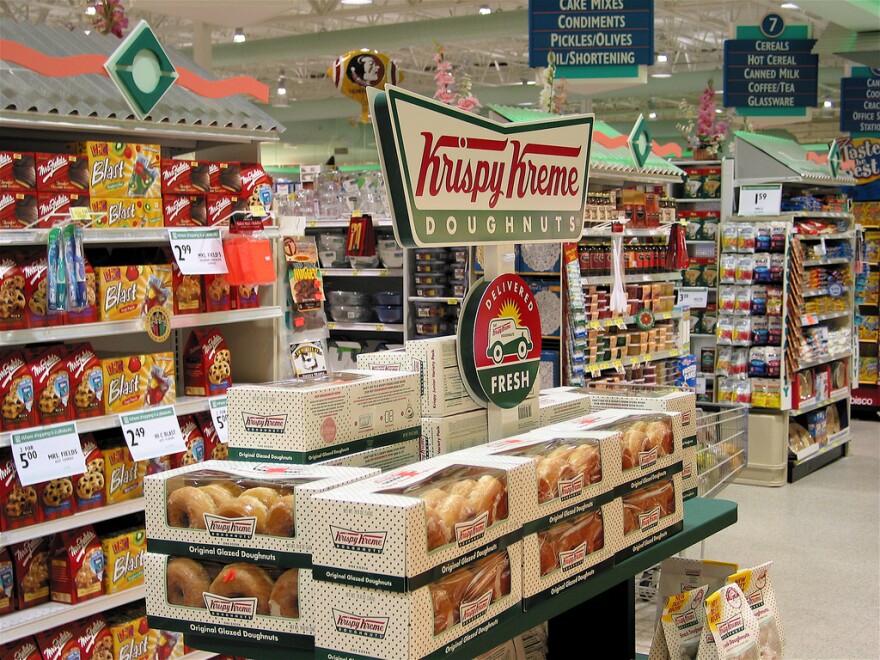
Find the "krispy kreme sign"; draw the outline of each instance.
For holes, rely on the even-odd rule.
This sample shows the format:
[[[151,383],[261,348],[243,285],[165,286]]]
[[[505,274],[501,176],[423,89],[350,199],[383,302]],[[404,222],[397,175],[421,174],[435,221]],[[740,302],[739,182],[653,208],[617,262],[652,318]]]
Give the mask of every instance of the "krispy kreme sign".
[[[415,247],[509,243],[577,241],[581,237],[588,180],[593,115],[575,115],[532,122],[501,124],[389,85],[384,92],[369,88],[371,112],[385,178],[393,204],[392,209],[396,239],[404,246]]]

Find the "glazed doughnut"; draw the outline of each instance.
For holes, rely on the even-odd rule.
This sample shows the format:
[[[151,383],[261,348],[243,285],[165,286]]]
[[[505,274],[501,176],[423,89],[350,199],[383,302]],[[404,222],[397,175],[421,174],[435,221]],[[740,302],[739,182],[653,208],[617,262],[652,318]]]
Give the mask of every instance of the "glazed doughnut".
[[[434,619],[434,635],[437,635],[454,625],[457,608],[454,604],[447,591],[441,586],[433,584],[430,587],[432,599]]]
[[[628,470],[639,466],[639,453],[645,450],[647,439],[647,435],[638,429],[630,428],[624,435],[621,441],[622,453],[622,470]]]
[[[280,575],[276,580],[270,595],[269,602],[270,614],[273,616],[278,616],[290,619],[294,619],[299,618],[298,591],[298,569],[292,567]]]
[[[578,519],[560,536],[556,545],[558,553],[572,550],[585,543],[588,555],[603,547],[601,512],[595,511]]]
[[[467,497],[468,502],[476,514],[488,513],[488,524],[492,525],[496,519],[505,519],[507,515],[507,493],[503,483],[497,478],[491,475],[483,475],[471,489]]]
[[[268,509],[266,520],[266,533],[272,536],[291,538],[294,536],[295,528],[294,505],[294,496],[291,494],[281,498],[271,506]]]
[[[568,445],[563,445],[556,448],[552,451],[546,454],[546,458],[555,459],[561,459],[566,461],[570,461],[570,456],[575,447]]]
[[[166,567],[166,588],[167,600],[169,604],[182,606],[204,608],[203,592],[209,591],[211,584],[211,579],[206,569],[197,561],[187,558],[175,557],[168,561]]]
[[[268,615],[270,611],[269,602],[273,588],[273,582],[270,576],[259,566],[245,563],[233,563],[224,567],[210,585],[209,591],[213,594],[229,598],[257,598],[257,614]]]
[[[567,480],[576,476],[575,471],[568,462],[560,458],[554,458],[546,457],[538,462],[536,472],[538,483],[539,503],[545,503],[558,497],[557,485],[560,480]]]
[[[268,509],[261,501],[253,497],[242,495],[227,502],[218,508],[217,513],[222,516],[230,518],[235,518],[252,517],[256,518],[255,531],[260,534],[265,534]]]
[[[543,576],[558,568],[558,556],[554,547],[546,535],[539,535],[540,572],[540,575]]]
[[[449,494],[435,506],[435,510],[439,515],[447,531],[446,537],[451,540],[455,538],[455,527],[456,523],[462,522],[472,519],[475,515],[474,510],[467,499],[459,495]]]
[[[425,507],[427,546],[429,551],[447,544],[450,540],[446,535],[446,528],[440,516],[434,507],[426,504]]]
[[[475,563],[473,570],[474,577],[462,595],[462,602],[469,602],[477,599],[491,589],[493,602],[510,593],[510,586],[511,578],[509,558],[506,551],[501,551],[492,554]]]
[[[468,568],[462,568],[443,578],[434,583],[438,588],[442,588],[449,597],[453,605],[453,623],[458,623],[460,616],[459,604],[461,604],[464,594],[474,577],[473,572]]]
[[[476,483],[473,479],[466,479],[464,480],[455,482],[447,489],[449,493],[459,495],[468,499]]]
[[[647,437],[647,444],[649,448],[657,448],[659,457],[671,454],[673,450],[673,433],[671,425],[667,420],[661,421],[651,422],[647,424],[644,431]]]
[[[436,508],[450,494],[445,490],[435,487],[428,490],[419,496],[425,501],[425,503],[429,506]]]
[[[262,502],[267,508],[271,506],[280,499],[281,495],[279,491],[275,489],[267,487],[254,487],[243,491],[239,496],[243,496],[252,497]]]
[[[600,451],[597,445],[592,443],[585,443],[575,447],[566,459],[576,473],[584,474],[584,484],[586,485],[598,483],[602,477],[600,458]]]
[[[217,514],[217,509],[214,499],[207,493],[196,487],[184,486],[172,492],[167,498],[167,518],[169,526],[173,527],[197,529],[206,529],[204,514]]]
[[[216,483],[199,487],[201,491],[208,494],[213,500],[216,506],[218,507],[230,500],[235,498],[236,496],[232,491]]]

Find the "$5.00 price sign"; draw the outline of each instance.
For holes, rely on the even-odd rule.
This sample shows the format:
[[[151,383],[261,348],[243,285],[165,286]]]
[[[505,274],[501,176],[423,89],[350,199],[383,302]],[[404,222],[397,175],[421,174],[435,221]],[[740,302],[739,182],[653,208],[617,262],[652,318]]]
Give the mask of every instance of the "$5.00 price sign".
[[[228,273],[228,269],[225,258],[220,229],[185,229],[179,230],[169,229],[169,239],[176,262],[182,274],[187,275]]]
[[[228,419],[227,396],[222,396],[209,399],[209,404],[211,416],[219,441],[224,444],[228,442]]]
[[[186,447],[173,405],[119,415],[124,438],[135,461],[146,460],[157,457],[186,451]]]
[[[86,470],[85,461],[79,437],[73,422],[43,427],[41,429],[16,432],[11,435],[11,445],[17,473],[22,486],[26,486],[82,473]]]

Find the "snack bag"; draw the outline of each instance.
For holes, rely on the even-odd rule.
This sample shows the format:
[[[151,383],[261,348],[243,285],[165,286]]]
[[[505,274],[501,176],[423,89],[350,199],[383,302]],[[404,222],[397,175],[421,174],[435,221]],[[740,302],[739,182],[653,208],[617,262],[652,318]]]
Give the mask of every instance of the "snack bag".
[[[94,529],[90,524],[76,529],[59,532],[54,535],[50,548],[51,583],[50,596],[52,601],[74,604],[102,595],[102,584],[104,573],[104,556],[100,541]]]
[[[41,652],[43,660],[70,660],[82,657],[82,649],[79,642],[78,628],[75,623],[61,625],[36,634],[36,640]]]
[[[15,602],[13,566],[8,550],[5,546],[0,549],[0,614],[5,614],[13,611],[15,606]]]
[[[72,420],[70,376],[63,358],[63,348],[59,346],[53,346],[38,354],[28,365],[33,378],[34,392],[34,397],[39,414],[40,423],[46,425]]]
[[[231,373],[231,353],[219,329],[215,328],[193,330],[188,338],[184,354],[184,391],[187,396],[210,396],[224,394],[232,384]]]
[[[20,610],[49,601],[49,537],[42,537],[21,542],[10,547],[10,552],[13,562],[13,568],[16,584],[16,608]]]
[[[72,404],[72,419],[84,419],[104,415],[104,380],[102,366],[90,343],[86,342],[69,347],[70,351],[64,358],[64,363],[69,375]]]
[[[14,253],[6,252],[0,255],[0,330],[12,330],[25,328],[27,321],[25,309],[27,299],[25,291],[25,279]]]
[[[665,600],[662,615],[653,639],[648,660],[661,660],[672,658],[684,660],[696,658],[703,628],[705,624],[705,610],[704,601],[708,588],[704,584],[698,588],[671,595]]]
[[[78,639],[84,660],[113,660],[112,647],[112,640],[107,622],[103,615],[98,613],[80,621]]]
[[[237,286],[231,286],[231,303],[232,309],[242,309],[255,308],[259,307],[259,287],[254,285],[239,285]]]
[[[761,658],[783,658],[785,650],[785,636],[779,616],[775,597],[769,572],[772,562],[767,562],[757,566],[739,571],[728,577],[728,583],[735,583],[740,587],[758,621],[760,628],[759,647]]]
[[[224,274],[210,274],[204,276],[205,310],[207,312],[227,311],[232,309],[231,296],[231,286]]]
[[[0,502],[2,506],[0,510],[0,531],[12,530],[42,522],[43,518],[36,485],[22,486],[17,474],[14,459],[7,449],[0,457]]]
[[[172,272],[171,285],[172,289],[173,311],[175,315],[197,313],[203,312],[203,298],[204,289],[201,275],[185,275],[181,273],[170,249],[163,251],[168,262],[171,266]]]
[[[760,627],[756,617],[750,608],[746,598],[737,584],[733,583],[724,586],[709,596],[705,601],[706,623],[702,631],[697,659],[702,660],[714,659],[723,660],[738,660],[748,658],[760,659],[759,643]]]
[[[82,450],[86,464],[86,472],[72,477],[77,512],[98,508],[104,505],[105,499],[104,459],[100,449],[92,435],[87,433],[81,435]]]
[[[141,585],[144,581],[143,559],[146,552],[146,533],[143,527],[131,529],[125,529],[102,536],[101,541],[105,560],[104,587],[104,592],[108,594],[115,593]]]
[[[92,323],[98,321],[97,292],[97,283],[95,271],[88,259],[83,254],[83,264],[85,279],[85,306],[80,309],[72,309],[67,311],[65,317],[65,322],[69,324]]]

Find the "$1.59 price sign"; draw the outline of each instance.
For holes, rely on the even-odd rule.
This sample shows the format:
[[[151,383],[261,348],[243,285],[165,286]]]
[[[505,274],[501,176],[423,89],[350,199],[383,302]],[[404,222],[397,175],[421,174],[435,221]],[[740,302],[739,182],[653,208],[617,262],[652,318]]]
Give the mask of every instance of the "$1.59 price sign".
[[[209,399],[209,404],[212,420],[220,442],[226,444],[228,441],[228,419],[227,396],[222,396]]]
[[[85,461],[79,437],[74,423],[70,422],[45,427],[35,430],[30,430],[12,433],[11,444],[16,470],[22,486],[26,486],[82,473],[86,471]]]
[[[120,414],[119,416],[124,438],[135,461],[146,460],[157,457],[186,451],[186,447],[173,406],[170,405],[132,413]]]
[[[182,274],[186,275],[209,274],[220,274],[229,272],[226,263],[220,229],[169,229],[169,237],[174,257]]]
[[[738,215],[743,216],[755,216],[776,215],[780,214],[782,194],[782,184],[771,185],[740,186],[739,196]]]

